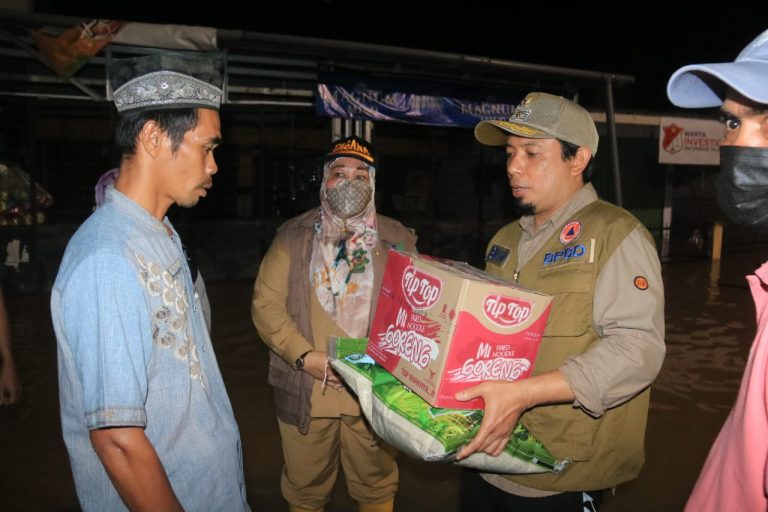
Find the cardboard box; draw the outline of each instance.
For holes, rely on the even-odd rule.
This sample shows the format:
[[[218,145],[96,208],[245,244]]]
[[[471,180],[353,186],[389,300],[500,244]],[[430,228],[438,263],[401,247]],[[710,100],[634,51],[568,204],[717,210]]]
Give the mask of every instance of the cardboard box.
[[[488,380],[517,380],[530,376],[553,299],[547,295],[523,289],[499,278],[462,263],[391,250],[384,274],[367,350],[369,355],[412,390],[433,406],[458,409],[483,409],[481,398],[462,403],[454,398],[456,392]]]

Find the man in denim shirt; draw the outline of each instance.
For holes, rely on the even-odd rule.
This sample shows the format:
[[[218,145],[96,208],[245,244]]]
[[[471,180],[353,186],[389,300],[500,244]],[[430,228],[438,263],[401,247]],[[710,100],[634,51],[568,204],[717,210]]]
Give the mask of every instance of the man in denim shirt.
[[[208,193],[217,169],[212,150],[221,142],[218,110],[222,93],[214,81],[221,76],[216,61],[166,54],[119,61],[109,70],[119,117],[115,140],[122,156],[118,180],[106,190],[106,200],[75,233],[68,246],[52,292],[51,307],[57,339],[62,427],[80,503],[85,511],[154,510],[247,511],[239,434],[178,235],[164,215],[173,203],[190,208]]]

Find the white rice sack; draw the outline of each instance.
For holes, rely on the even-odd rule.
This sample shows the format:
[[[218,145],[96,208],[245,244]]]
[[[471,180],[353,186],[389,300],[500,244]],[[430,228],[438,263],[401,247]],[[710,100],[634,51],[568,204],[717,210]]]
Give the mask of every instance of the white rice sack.
[[[558,461],[520,423],[516,428],[504,452],[495,458],[483,453],[476,453],[459,462],[455,462],[455,455],[461,447],[472,439],[482,419],[482,411],[445,409],[432,407],[364,353],[364,340],[338,338],[331,341],[329,349],[332,359],[331,363],[334,369],[357,395],[364,415],[378,436],[407,455],[426,461],[444,461],[495,473],[519,474],[548,472],[559,473],[565,470],[570,461]]]

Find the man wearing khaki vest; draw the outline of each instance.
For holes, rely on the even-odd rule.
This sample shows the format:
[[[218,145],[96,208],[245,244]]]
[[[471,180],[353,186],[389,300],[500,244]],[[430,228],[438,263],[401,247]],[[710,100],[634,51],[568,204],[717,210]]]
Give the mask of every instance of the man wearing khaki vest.
[[[531,379],[512,382],[491,380],[457,394],[460,401],[480,397],[485,401],[485,418],[475,439],[460,451],[459,459],[478,451],[496,455],[502,451],[516,422],[520,421],[559,459],[569,459],[573,462],[563,474],[505,475],[465,472],[462,481],[462,510],[596,511],[605,490],[636,477],[644,463],[644,436],[651,384],[660,369],[665,352],[664,339],[663,288],[658,257],[651,236],[637,219],[622,209],[598,199],[590,180],[590,161],[596,153],[599,139],[593,120],[583,107],[561,97],[535,92],[525,96],[508,121],[483,121],[475,128],[475,136],[483,145],[506,146],[508,180],[522,217],[501,229],[488,244],[485,269],[525,287],[548,293],[555,298]]]

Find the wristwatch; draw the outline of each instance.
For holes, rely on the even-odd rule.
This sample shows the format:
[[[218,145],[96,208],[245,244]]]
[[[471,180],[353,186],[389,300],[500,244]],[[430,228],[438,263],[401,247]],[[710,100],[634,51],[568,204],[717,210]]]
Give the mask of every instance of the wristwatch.
[[[311,350],[304,353],[297,358],[294,363],[294,368],[297,370],[302,370],[304,367],[304,360],[307,355],[311,352]]]

